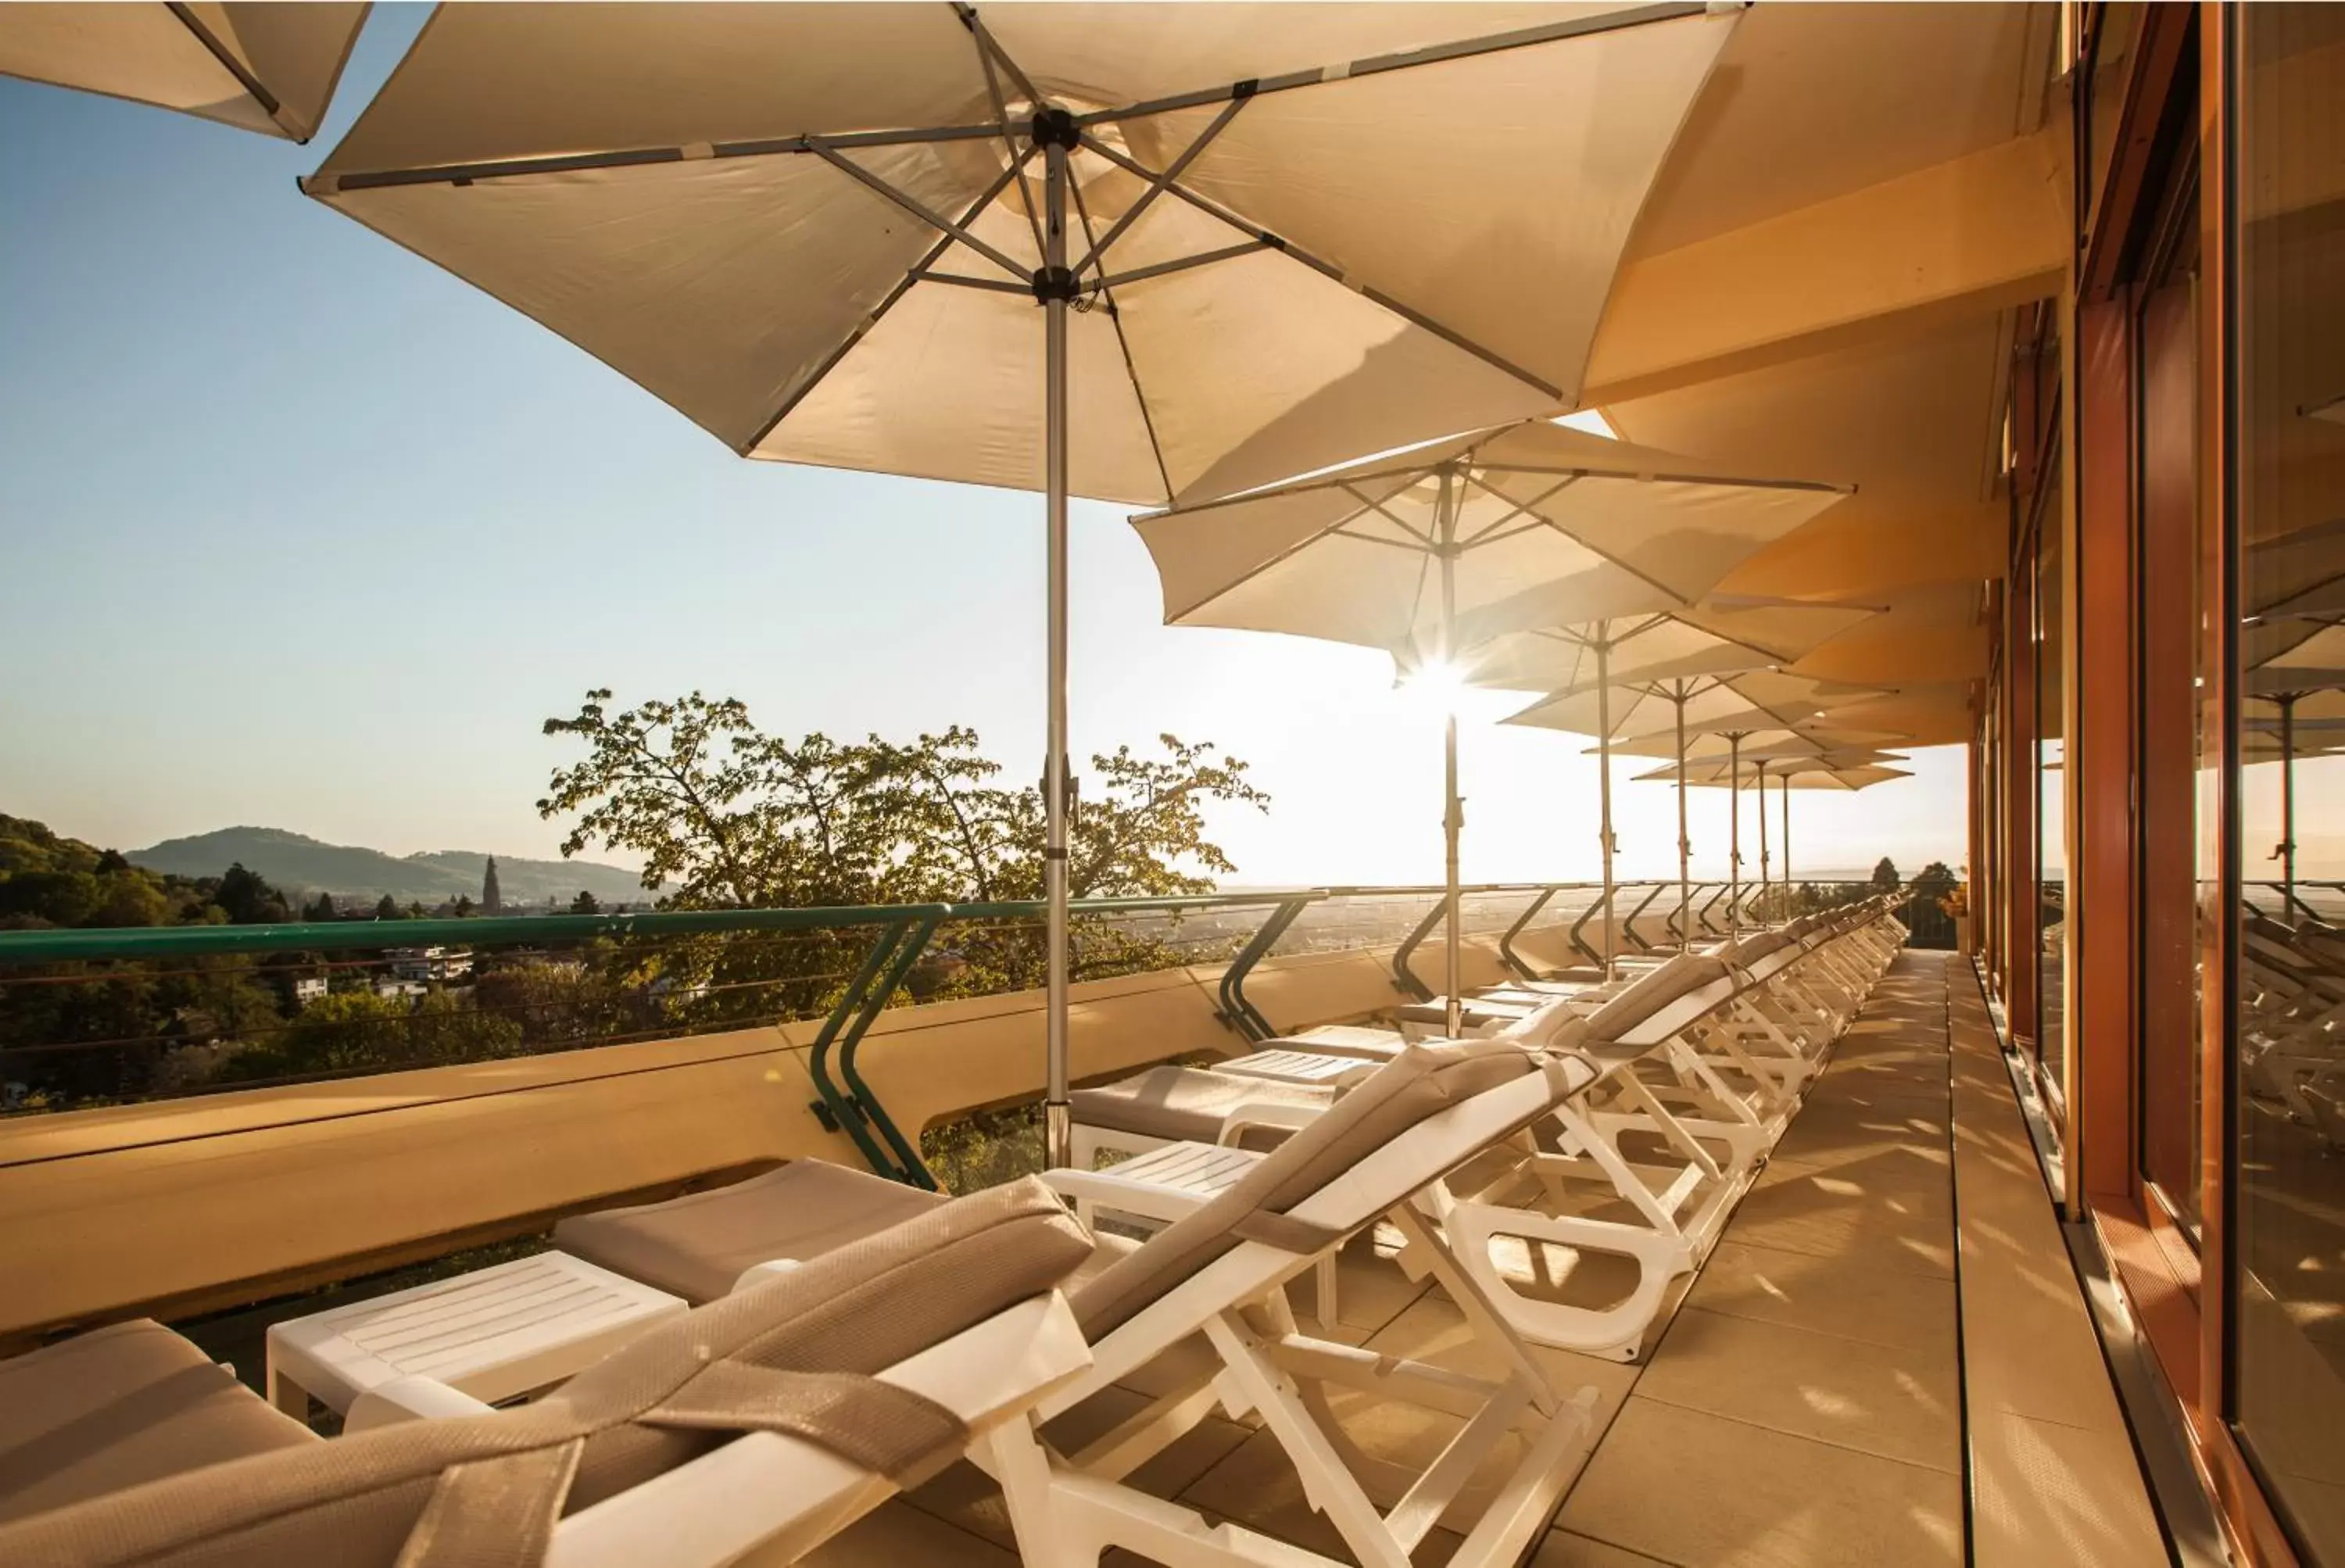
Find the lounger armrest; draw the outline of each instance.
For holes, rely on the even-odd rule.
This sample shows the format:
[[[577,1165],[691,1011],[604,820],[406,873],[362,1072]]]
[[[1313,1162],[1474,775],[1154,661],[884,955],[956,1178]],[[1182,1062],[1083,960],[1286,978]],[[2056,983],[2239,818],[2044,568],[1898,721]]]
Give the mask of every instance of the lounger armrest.
[[[409,1375],[393,1379],[357,1396],[346,1415],[344,1430],[348,1434],[412,1420],[456,1419],[491,1413],[492,1406],[438,1380],[420,1375]]]
[[[1091,1204],[1156,1219],[1178,1217],[1166,1210],[1183,1212],[1203,1205],[1206,1196],[1120,1176],[1114,1167],[1093,1172],[1061,1167],[1043,1172],[1041,1178],[1056,1192],[1079,1204]]]
[[[1216,1142],[1223,1145],[1235,1145],[1245,1132],[1257,1127],[1294,1131],[1309,1125],[1325,1112],[1323,1105],[1299,1105],[1281,1101],[1243,1102],[1224,1115]]]

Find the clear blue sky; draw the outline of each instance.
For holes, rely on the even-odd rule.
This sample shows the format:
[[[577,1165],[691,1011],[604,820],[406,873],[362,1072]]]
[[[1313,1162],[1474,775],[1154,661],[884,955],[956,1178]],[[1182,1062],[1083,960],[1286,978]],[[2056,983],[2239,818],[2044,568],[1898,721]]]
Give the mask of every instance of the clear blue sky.
[[[377,7],[321,137],[301,148],[161,111],[0,78],[0,809],[123,848],[238,823],[265,824],[401,852],[448,847],[549,856],[561,835],[531,804],[567,751],[538,728],[595,685],[633,699],[695,688],[743,697],[766,728],[902,736],[964,722],[1020,778],[1040,769],[1041,684],[1040,500],[1021,494],[745,462],[625,380],[506,308],[299,195],[293,181],[321,160],[421,24],[421,7]],[[1393,690],[1383,655],[1268,636],[1162,627],[1153,571],[1116,510],[1082,505],[1074,517],[1074,739],[1079,756],[1169,729],[1249,758],[1275,808],[1220,824],[1245,882],[1426,880],[1439,875],[1438,718]],[[1519,699],[1477,697],[1467,727],[1467,876],[1486,880],[1594,875],[1594,766],[1570,737],[1490,726]],[[1919,753],[1917,780],[1796,800],[1802,864],[1961,857],[1960,752]],[[1625,871],[1670,867],[1675,809],[1661,786],[1625,788],[1618,811]],[[1696,794],[1697,858],[1723,857],[1722,799]]]

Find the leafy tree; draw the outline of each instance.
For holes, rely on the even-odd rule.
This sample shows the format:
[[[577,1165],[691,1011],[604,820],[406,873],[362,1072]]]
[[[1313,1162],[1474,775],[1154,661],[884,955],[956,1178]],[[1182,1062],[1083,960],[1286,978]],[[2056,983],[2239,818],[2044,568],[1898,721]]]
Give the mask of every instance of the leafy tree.
[[[290,918],[285,898],[272,885],[238,862],[233,864],[222,877],[211,901],[222,910],[230,924],[254,924],[283,921]]]
[[[474,904],[468,893],[458,896],[452,911],[458,918],[470,918],[474,912]]]
[[[378,920],[390,921],[402,918],[401,911],[392,897],[386,892],[379,901],[374,911],[374,917]]]
[[[574,914],[594,915],[601,912],[599,902],[591,891],[582,889],[572,901],[568,911]]]
[[[1932,861],[1914,881],[1913,887],[1916,892],[1934,900],[1944,896],[1951,891],[1959,880],[1952,870],[1943,862]]]
[[[1877,864],[1872,875],[1871,885],[1876,889],[1883,891],[1894,891],[1902,886],[1902,880],[1893,860],[1884,856]]]
[[[303,911],[304,920],[311,921],[330,921],[338,919],[337,911],[330,893],[321,891],[318,896]]]
[[[572,856],[597,843],[642,856],[645,888],[675,884],[660,904],[669,908],[785,907],[929,901],[975,901],[1034,899],[1041,896],[1042,811],[1039,788],[1004,789],[973,731],[959,727],[902,745],[877,738],[845,746],[817,732],[794,743],[756,730],[744,704],[695,694],[614,712],[605,688],[590,692],[575,718],[547,719],[544,733],[584,739],[589,756],[554,774],[538,809],[547,819],[576,814],[563,851]],[[1206,834],[1205,808],[1222,802],[1265,808],[1268,797],[1247,782],[1245,763],[1163,735],[1162,758],[1138,757],[1128,746],[1095,758],[1071,834],[1070,888],[1079,897],[1192,892],[1236,869]]]

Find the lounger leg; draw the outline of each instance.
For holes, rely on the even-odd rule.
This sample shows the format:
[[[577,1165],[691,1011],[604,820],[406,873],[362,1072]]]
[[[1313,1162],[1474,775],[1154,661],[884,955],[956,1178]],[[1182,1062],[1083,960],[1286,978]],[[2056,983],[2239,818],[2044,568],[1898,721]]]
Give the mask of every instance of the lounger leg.
[[[1298,1472],[1307,1502],[1329,1520],[1364,1568],[1411,1568],[1407,1553],[1395,1541],[1377,1509],[1304,1404],[1294,1383],[1263,1356],[1253,1333],[1233,1313],[1223,1312],[1205,1322],[1204,1331],[1231,1374],[1244,1386]]]
[[[1096,1568],[1107,1543],[1086,1532],[1082,1510],[1061,1505],[1056,1497],[1050,1461],[1027,1420],[1003,1420],[979,1439],[980,1467],[990,1473],[1001,1488],[1021,1561],[1030,1568]]]

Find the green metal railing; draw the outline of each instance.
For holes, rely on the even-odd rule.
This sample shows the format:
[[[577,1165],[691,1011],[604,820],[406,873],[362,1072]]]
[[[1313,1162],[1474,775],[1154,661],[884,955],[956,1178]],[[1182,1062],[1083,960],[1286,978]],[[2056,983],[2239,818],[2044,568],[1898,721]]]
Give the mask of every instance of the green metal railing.
[[[386,921],[356,920],[265,925],[0,932],[0,1003],[10,987],[151,979],[169,965],[237,957],[288,959],[307,969],[310,955],[360,952],[385,955],[410,949],[519,947],[533,957],[561,947],[603,942],[637,945],[685,938],[862,934],[867,943],[849,968],[727,983],[746,987],[804,987],[813,1008],[829,1003],[807,1055],[817,1118],[849,1139],[872,1170],[924,1188],[935,1186],[915,1140],[895,1123],[858,1068],[858,1052],[881,1013],[903,992],[944,931],[973,932],[1043,919],[1045,905],[1032,901]],[[1080,900],[1071,906],[1081,933],[1110,922],[1165,918],[1159,938],[1193,917],[1260,910],[1242,941],[1231,931],[1216,998],[1219,1020],[1251,1043],[1273,1038],[1278,1030],[1245,994],[1246,981],[1314,910],[1336,904],[1380,918],[1379,903],[1426,899],[1431,909],[1409,926],[1390,961],[1396,988],[1422,1000],[1434,994],[1409,962],[1444,915],[1439,886],[1333,886],[1188,896]],[[1491,899],[1523,899],[1497,942],[1502,959],[1516,973],[1537,975],[1514,944],[1539,916],[1564,900],[1574,946],[1594,960],[1579,931],[1603,904],[1597,883],[1477,883],[1460,893],[1485,910]],[[11,1046],[0,1035],[0,1080],[10,1057],[68,1051],[186,1044],[176,1038],[141,1036]],[[1619,893],[1643,892],[1639,913],[1678,888],[1676,882],[1621,883]],[[1398,915],[1362,935],[1325,944],[1346,949],[1389,940]],[[28,973],[50,966],[137,964],[157,966],[59,974]],[[646,1037],[743,1026],[745,1020],[727,1014],[702,1026],[671,1028]],[[410,1065],[401,1062],[306,1075],[346,1076]],[[1698,911],[1703,933],[1724,934],[1708,918],[1716,893]],[[571,1047],[614,1043],[607,1037],[571,1041]],[[330,967],[372,969],[374,960]]]

